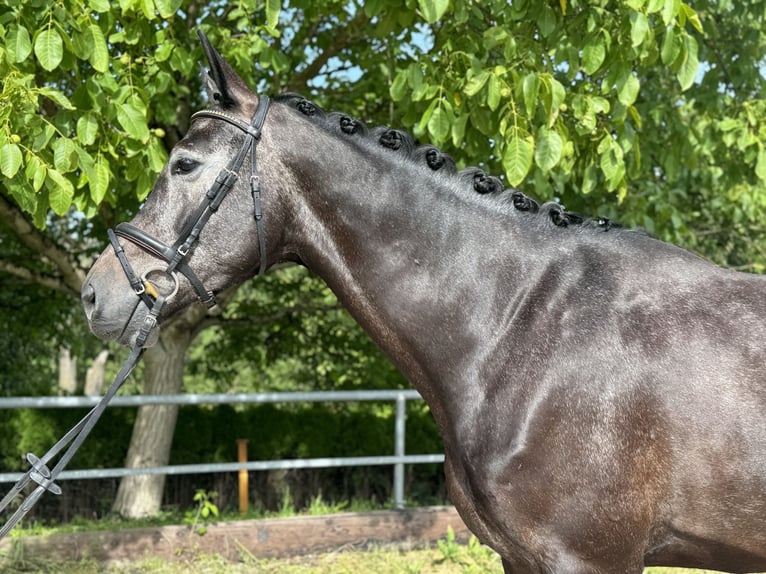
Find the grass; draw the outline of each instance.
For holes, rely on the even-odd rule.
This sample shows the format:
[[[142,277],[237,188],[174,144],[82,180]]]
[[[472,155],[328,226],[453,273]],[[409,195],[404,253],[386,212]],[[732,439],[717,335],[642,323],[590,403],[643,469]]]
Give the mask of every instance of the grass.
[[[127,563],[102,564],[91,560],[72,562],[42,561],[17,561],[2,569],[3,574],[243,574],[357,574],[361,572],[373,572],[377,574],[503,574],[499,558],[492,552],[477,543],[472,548],[470,543],[446,558],[439,548],[413,549],[408,550],[383,547],[374,548],[363,551],[341,551],[296,558],[259,560],[244,553],[241,562],[233,564],[216,555],[202,554],[177,562],[170,562],[158,559],[148,559]],[[714,574],[710,571],[665,568],[648,568],[643,574]]]
[[[365,550],[343,549],[333,552],[286,559],[258,559],[244,548],[240,548],[240,561],[236,563],[227,562],[221,556],[201,553],[172,562],[154,558],[128,562],[105,564],[92,560],[66,562],[36,560],[19,557],[5,561],[0,555],[0,570],[5,574],[288,574],[357,574],[361,572],[373,572],[377,574],[504,574],[499,559],[496,554],[472,537],[467,544],[459,544],[450,533],[434,547],[422,548],[409,548],[401,546],[375,546]],[[668,568],[647,568],[643,574],[715,574],[709,571]]]
[[[467,544],[460,544],[451,530],[433,547],[410,547],[399,545],[373,546],[365,549],[343,548],[333,552],[283,559],[259,559],[244,548],[239,549],[240,562],[232,563],[218,555],[199,553],[172,561],[156,558],[106,564],[90,559],[75,561],[38,560],[33,557],[0,555],[0,573],[5,574],[356,574],[362,572],[373,572],[377,574],[504,574],[498,555],[471,537]],[[196,509],[164,513],[156,518],[141,520],[126,520],[115,517],[97,521],[75,520],[65,525],[32,524],[13,530],[12,537],[59,532],[72,532],[161,526],[181,523],[196,526],[203,517],[205,522],[259,518],[330,514],[341,512],[380,510],[381,506],[374,507],[368,502],[330,503],[317,496],[307,508],[297,511],[287,491],[278,512],[251,511],[247,516],[231,513],[219,514],[212,501],[215,493],[204,493],[194,499],[199,503]],[[711,571],[654,567],[645,569],[644,574],[717,574]]]

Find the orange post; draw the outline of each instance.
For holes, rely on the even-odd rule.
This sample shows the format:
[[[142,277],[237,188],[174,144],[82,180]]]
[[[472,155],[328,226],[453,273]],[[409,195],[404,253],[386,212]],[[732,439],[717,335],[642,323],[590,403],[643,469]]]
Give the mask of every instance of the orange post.
[[[248,510],[248,484],[249,480],[248,471],[242,468],[238,473],[239,497],[239,509],[240,515],[245,515]],[[247,463],[247,449],[248,439],[237,439],[238,463]]]

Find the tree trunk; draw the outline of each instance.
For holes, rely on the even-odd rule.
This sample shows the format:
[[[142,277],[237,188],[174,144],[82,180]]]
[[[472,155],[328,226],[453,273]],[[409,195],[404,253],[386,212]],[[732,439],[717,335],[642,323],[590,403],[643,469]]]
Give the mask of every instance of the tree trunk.
[[[184,358],[187,350],[197,332],[196,327],[204,317],[204,309],[195,304],[176,320],[163,325],[158,343],[144,353],[144,394],[175,394],[181,392],[183,384]],[[168,464],[178,410],[178,406],[140,406],[134,425],[132,436],[125,463],[126,468],[156,467]],[[139,475],[124,477],[121,481],[112,510],[128,518],[136,518],[156,515],[160,509],[163,495],[165,475]]]

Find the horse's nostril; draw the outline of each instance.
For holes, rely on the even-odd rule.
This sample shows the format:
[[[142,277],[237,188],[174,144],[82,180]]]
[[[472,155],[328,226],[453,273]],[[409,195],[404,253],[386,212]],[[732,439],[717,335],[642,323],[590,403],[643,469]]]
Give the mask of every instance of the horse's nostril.
[[[83,286],[81,293],[81,300],[83,305],[87,311],[91,310],[95,305],[96,299],[96,293],[92,283],[88,283]]]

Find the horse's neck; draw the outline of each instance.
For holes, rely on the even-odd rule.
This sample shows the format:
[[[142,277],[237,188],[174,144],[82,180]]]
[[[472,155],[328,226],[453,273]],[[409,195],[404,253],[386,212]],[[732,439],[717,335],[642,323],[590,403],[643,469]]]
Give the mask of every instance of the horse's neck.
[[[443,422],[444,401],[462,400],[460,383],[476,376],[476,355],[486,348],[487,326],[513,297],[517,277],[524,276],[526,265],[521,244],[534,242],[533,237],[514,238],[514,223],[527,215],[499,213],[488,198],[470,197],[470,191],[459,190],[411,162],[392,160],[388,166],[368,166],[341,150],[324,149],[293,172],[302,188],[299,211],[306,216],[298,223],[297,257],[325,280],[346,308],[428,401],[438,421]],[[335,160],[337,168],[327,168]]]

